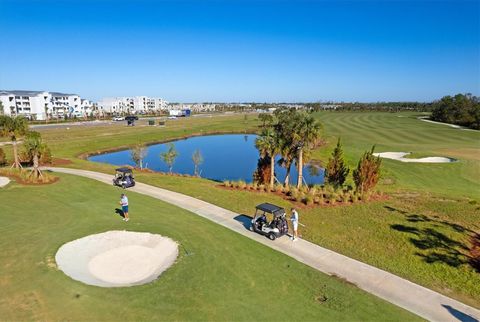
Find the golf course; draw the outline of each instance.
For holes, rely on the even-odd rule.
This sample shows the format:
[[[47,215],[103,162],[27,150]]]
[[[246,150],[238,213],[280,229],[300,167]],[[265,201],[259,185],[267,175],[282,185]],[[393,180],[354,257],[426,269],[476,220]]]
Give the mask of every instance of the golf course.
[[[418,317],[337,278],[323,274],[291,258],[176,206],[142,195],[127,191],[130,202],[130,222],[124,222],[115,212],[122,189],[77,176],[53,173],[60,180],[48,185],[23,185],[13,182],[0,189],[1,218],[0,238],[3,249],[0,268],[0,284],[4,294],[0,302],[0,316],[7,320],[116,320],[377,320],[414,320]],[[297,207],[304,225],[300,230],[302,238],[333,251],[384,270],[474,307],[480,308],[480,277],[472,252],[480,230],[480,132],[453,128],[420,120],[421,113],[351,112],[315,112],[314,117],[321,122],[323,145],[313,151],[312,158],[324,166],[340,137],[348,166],[353,169],[363,153],[375,145],[375,152],[409,152],[408,158],[447,157],[455,161],[448,163],[417,163],[383,159],[380,182],[376,188],[383,198],[344,205],[308,206],[287,200],[278,195],[258,191],[225,189],[221,183],[203,178],[134,170],[136,179],[140,182],[184,194],[241,214],[252,215],[257,204],[269,202],[286,208]],[[178,261],[152,283],[133,287],[109,289],[86,285],[71,279],[59,270],[55,262],[55,253],[64,243],[93,234],[123,229],[158,234],[174,239],[179,245]],[[96,126],[36,127],[53,153],[54,165],[114,174],[115,166],[85,160],[89,155],[130,148],[138,144],[151,144],[200,135],[228,133],[258,133],[261,125],[256,114],[235,114],[167,120],[165,127],[149,126],[142,120],[134,127],[108,123]],[[5,145],[6,158],[11,159],[11,150]],[[353,184],[351,174],[346,182]]]

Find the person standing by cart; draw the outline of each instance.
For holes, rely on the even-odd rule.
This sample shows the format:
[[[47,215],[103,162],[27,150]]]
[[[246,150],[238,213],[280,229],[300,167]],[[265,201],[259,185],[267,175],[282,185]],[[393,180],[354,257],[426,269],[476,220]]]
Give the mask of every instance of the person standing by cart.
[[[122,193],[121,196],[120,202],[119,202],[122,207],[122,210],[124,214],[124,218],[123,220],[127,222],[129,221],[128,210],[128,205],[129,205],[127,196],[126,195]]]
[[[298,238],[298,231],[299,217],[298,213],[295,208],[291,208],[291,215],[290,219],[292,223],[293,228],[293,232],[292,241],[296,241]]]

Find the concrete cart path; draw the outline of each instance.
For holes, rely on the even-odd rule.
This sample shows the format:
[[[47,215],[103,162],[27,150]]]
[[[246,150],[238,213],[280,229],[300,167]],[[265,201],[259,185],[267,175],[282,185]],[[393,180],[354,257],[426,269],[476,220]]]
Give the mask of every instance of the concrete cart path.
[[[280,238],[272,242],[265,237],[249,231],[249,218],[192,197],[160,188],[137,182],[136,186],[127,190],[150,196],[175,205],[199,215],[269,247],[281,252],[299,261],[324,273],[337,276],[347,280],[362,289],[431,321],[475,321],[480,320],[480,311],[472,307],[382,270],[342,255],[301,239],[295,242],[285,237]],[[65,168],[46,168],[53,171],[82,176],[97,180],[112,185],[112,176],[96,172]]]

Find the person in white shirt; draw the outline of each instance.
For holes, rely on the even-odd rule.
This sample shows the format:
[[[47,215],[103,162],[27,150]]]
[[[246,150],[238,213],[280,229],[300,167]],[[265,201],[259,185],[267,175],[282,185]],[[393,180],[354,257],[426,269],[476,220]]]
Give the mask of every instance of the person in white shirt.
[[[292,223],[293,228],[293,232],[292,241],[295,241],[297,238],[298,240],[298,229],[299,217],[298,213],[295,208],[291,208],[291,215],[290,219]]]
[[[127,222],[129,221],[128,210],[128,199],[126,195],[125,194],[121,194],[120,205],[122,206],[122,210],[124,214],[124,218],[123,220]]]

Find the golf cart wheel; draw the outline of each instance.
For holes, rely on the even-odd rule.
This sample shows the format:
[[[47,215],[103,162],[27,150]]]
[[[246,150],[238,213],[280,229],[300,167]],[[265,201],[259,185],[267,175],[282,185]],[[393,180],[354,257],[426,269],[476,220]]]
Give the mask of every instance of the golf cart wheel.
[[[122,188],[125,189],[126,189],[126,185],[124,184],[122,184]]]
[[[273,241],[273,240],[277,239],[276,238],[275,234],[272,233],[268,235],[268,238]]]
[[[253,232],[254,230],[253,225],[252,224],[249,228],[249,230]]]

